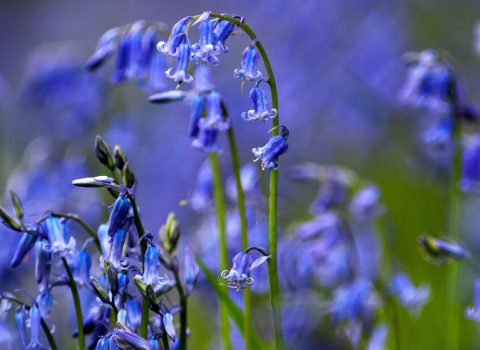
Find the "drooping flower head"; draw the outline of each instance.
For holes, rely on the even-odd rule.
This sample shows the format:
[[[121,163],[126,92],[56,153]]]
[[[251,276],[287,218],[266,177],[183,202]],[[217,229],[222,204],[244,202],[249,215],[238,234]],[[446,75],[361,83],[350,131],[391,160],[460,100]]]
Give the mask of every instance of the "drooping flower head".
[[[225,41],[232,35],[237,26],[232,22],[225,20],[221,20],[219,19],[214,21],[215,23],[214,34],[214,39],[213,44],[219,46],[224,53],[228,53],[229,47],[225,45]],[[244,17],[234,15],[230,17],[238,19],[241,23],[244,21]]]
[[[185,247],[185,272],[184,277],[186,285],[186,292],[185,290],[186,295],[191,294],[196,284],[197,279],[199,274],[199,268],[197,263],[196,263],[193,251],[189,247]]]
[[[189,201],[192,207],[196,211],[204,211],[208,209],[212,208],[213,202],[213,174],[209,160],[206,160],[201,166],[198,172],[195,187],[193,191],[189,196]]]
[[[48,284],[50,273],[52,257],[52,250],[50,245],[48,241],[44,240],[40,240],[36,242],[35,247],[36,258],[35,261],[35,276],[36,280],[39,285],[39,292],[48,291]]]
[[[265,123],[266,120],[274,118],[277,116],[277,110],[273,108],[274,109],[268,110],[268,104],[265,93],[263,89],[258,87],[254,87],[250,93],[250,97],[252,104],[252,109],[247,112],[243,112],[241,116],[244,120],[254,121],[261,120]]]
[[[350,210],[354,215],[356,219],[362,222],[370,222],[380,215],[382,214],[382,209],[379,203],[380,196],[380,192],[379,188],[375,185],[371,184],[372,185],[368,185],[357,192],[352,199],[350,205]]]
[[[53,253],[58,256],[63,257],[71,254],[75,248],[76,240],[71,236],[67,245],[66,241],[68,236],[68,229],[65,223],[60,219],[51,215],[43,222],[43,226],[46,233]]]
[[[11,263],[11,267],[14,268],[18,267],[25,257],[28,252],[34,247],[38,236],[24,232],[18,244],[13,258]],[[30,230],[38,230],[37,226],[33,226]]]
[[[116,42],[121,32],[121,28],[112,28],[103,34],[99,40],[95,51],[93,55],[85,62],[84,67],[89,71],[94,71],[106,62],[113,54],[116,48]]]
[[[119,40],[118,46],[118,50],[115,63],[114,70],[113,74],[110,81],[114,84],[120,84],[127,80],[127,71],[129,66],[130,52],[130,38],[129,34],[125,30],[122,34]]]
[[[260,55],[254,44],[245,49],[242,54],[241,69],[235,69],[234,73],[234,77],[241,78],[243,82],[247,80],[256,81],[260,80],[263,76],[261,72],[257,70],[258,62],[260,58]]]
[[[480,188],[480,134],[477,133],[466,139],[463,144],[462,161],[462,174],[460,182],[461,189],[466,192],[471,191],[478,191]]]
[[[31,337],[31,341],[27,348],[39,348],[43,349],[47,347],[40,343],[40,339],[41,317],[41,313],[36,303],[34,303],[30,309],[30,323]]]
[[[253,148],[252,153],[258,158],[253,161],[262,160],[262,170],[266,169],[273,170],[277,170],[279,165],[277,161],[279,156],[286,152],[288,149],[288,144],[287,140],[289,135],[289,130],[284,126],[282,125],[278,127],[280,131],[278,135],[272,137],[265,146],[258,148]]]
[[[231,271],[225,270],[221,273],[221,277],[225,279],[227,283],[230,288],[235,288],[237,292],[241,289],[245,289],[249,285],[254,284],[254,279],[249,277],[251,271],[267,260],[271,256],[262,248],[248,248],[245,252],[241,252],[236,255],[232,260],[232,265]],[[262,252],[263,256],[259,258],[254,261],[248,253],[253,249]]]
[[[151,245],[147,250],[145,254],[145,269],[142,276],[137,275],[136,277],[146,284],[153,284],[164,283],[168,282],[168,277],[160,277],[159,274],[160,265],[159,252],[158,248],[154,245]]]
[[[131,207],[131,203],[125,194],[120,194],[116,200],[113,206],[109,219],[108,236],[112,238],[119,229],[123,228],[129,215],[129,211]]]

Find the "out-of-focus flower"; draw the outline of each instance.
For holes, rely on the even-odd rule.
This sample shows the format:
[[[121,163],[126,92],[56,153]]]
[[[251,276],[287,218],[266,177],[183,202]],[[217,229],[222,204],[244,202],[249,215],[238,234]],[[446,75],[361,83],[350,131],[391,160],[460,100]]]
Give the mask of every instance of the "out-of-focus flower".
[[[186,285],[186,289],[185,294],[187,295],[191,294],[196,284],[197,279],[199,274],[199,267],[195,260],[194,253],[189,247],[185,247],[185,270],[184,277]]]
[[[466,192],[471,191],[478,191],[480,188],[480,134],[477,133],[469,137],[465,140],[463,144],[462,161],[462,174],[460,182],[461,189]]]
[[[23,306],[18,308],[16,313],[15,314],[15,322],[19,337],[20,341],[21,349],[23,350],[27,348],[28,343],[27,343],[26,322],[26,314],[25,307]],[[2,303],[4,300],[7,301],[5,300],[7,299],[2,299]]]
[[[28,348],[34,348],[34,349],[38,347],[42,349],[47,347],[40,343],[40,336],[41,318],[41,314],[39,309],[35,302],[30,309],[30,323],[31,337],[31,341],[27,347]]]
[[[453,142],[453,132],[454,122],[450,116],[442,116],[437,122],[434,126],[427,130],[422,133],[421,138],[422,141],[426,146],[428,150],[438,153],[448,153],[452,150]]]
[[[439,239],[429,236],[426,235],[418,237],[418,241],[421,249],[427,254],[427,258],[431,259],[433,262],[442,264],[443,263],[448,263],[454,260],[462,260],[470,258],[470,254],[468,250],[457,243]]]
[[[204,211],[208,209],[212,208],[213,200],[213,175],[210,163],[208,159],[201,165],[197,175],[197,179],[195,187],[193,191],[189,196],[189,201],[193,209],[197,211]]]
[[[409,277],[403,273],[396,273],[392,278],[390,288],[391,292],[396,296],[397,296],[402,306],[408,308],[413,315],[417,316],[426,302],[428,302],[430,294],[430,285],[423,285],[417,288],[413,284]]]
[[[465,310],[465,317],[470,320],[473,320],[477,322],[480,322],[480,278],[478,278],[474,281],[473,286],[473,292],[474,306],[470,307]]]
[[[247,163],[241,167],[240,172],[240,180],[241,184],[244,194],[246,202],[251,205],[261,203],[262,199],[261,191],[258,185],[259,172],[257,167],[251,163]],[[237,201],[237,185],[236,180],[234,174],[227,179],[225,187],[225,192],[228,197],[233,201]]]
[[[370,338],[367,345],[366,350],[382,350],[386,349],[385,344],[388,334],[388,326],[382,324],[375,326],[375,327],[371,333]]]
[[[38,305],[38,307],[40,311],[41,317],[46,321],[48,321],[50,316],[51,308],[53,300],[53,296],[50,293],[46,292],[41,292],[37,297],[36,301]]]
[[[183,38],[182,34],[186,31],[188,24],[192,18],[191,16],[187,16],[182,19],[173,26],[172,30],[167,42],[162,41],[157,44],[157,48],[160,52],[169,54],[173,56],[175,52],[182,42]]]
[[[252,109],[247,112],[243,112],[241,116],[243,120],[256,121],[260,119],[265,123],[266,120],[271,119],[277,116],[277,110],[273,108],[274,109],[268,110],[268,104],[265,93],[263,89],[258,87],[254,87],[250,93],[250,97],[252,104]]]
[[[352,199],[350,205],[350,210],[354,215],[356,219],[362,222],[370,222],[380,215],[381,215],[383,211],[379,203],[380,195],[380,189],[375,185],[371,184],[363,188],[356,193]]]
[[[272,137],[265,146],[258,148],[253,148],[252,153],[258,158],[253,161],[262,160],[262,170],[266,169],[273,170],[277,170],[279,165],[277,160],[279,156],[285,153],[288,149],[288,144],[287,140],[289,135],[289,130],[284,126],[279,126],[280,130],[279,135]]]
[[[148,350],[154,350],[153,346],[146,340],[142,338],[138,335],[134,333],[116,328],[115,328],[112,334],[112,337],[117,345],[122,349]]]
[[[445,61],[439,58],[438,54],[432,50],[425,50],[418,53],[408,53],[406,57],[408,61],[408,69],[406,81],[400,93],[400,100],[404,103],[424,107],[434,111],[451,111],[454,97],[455,85],[455,76],[452,67]]]

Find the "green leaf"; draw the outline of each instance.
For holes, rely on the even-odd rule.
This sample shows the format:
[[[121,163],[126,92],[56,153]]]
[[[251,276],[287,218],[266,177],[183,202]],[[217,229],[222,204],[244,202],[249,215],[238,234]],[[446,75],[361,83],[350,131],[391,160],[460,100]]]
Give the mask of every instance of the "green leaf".
[[[235,323],[238,328],[243,336],[243,320],[244,316],[241,310],[228,296],[226,287],[220,285],[217,280],[214,274],[208,268],[198,256],[196,256],[196,260],[205,275],[216,293],[221,301],[224,302],[228,309],[229,315]],[[253,344],[255,349],[268,349],[268,346],[265,344],[254,330],[252,330],[252,336]]]

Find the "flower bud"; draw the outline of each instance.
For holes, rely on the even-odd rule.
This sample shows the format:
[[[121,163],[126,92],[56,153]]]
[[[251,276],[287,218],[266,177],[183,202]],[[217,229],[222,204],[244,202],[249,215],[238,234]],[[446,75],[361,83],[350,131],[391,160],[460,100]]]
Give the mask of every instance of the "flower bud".
[[[11,263],[11,267],[14,268],[18,267],[28,252],[32,249],[38,237],[31,234],[24,232],[22,236],[18,245]]]
[[[12,190],[10,190],[11,199],[14,210],[16,216],[21,220],[23,219],[23,210],[21,202],[16,193]]]
[[[114,155],[115,163],[115,167],[121,171],[122,171],[124,167],[127,162],[127,160],[120,146],[118,145],[116,145],[114,149]]]
[[[130,165],[129,165],[128,161],[124,166],[122,171],[123,177],[123,181],[125,185],[129,188],[132,188],[135,183],[135,177]]]
[[[104,303],[108,304],[110,303],[110,299],[108,294],[102,286],[99,281],[92,276],[90,276],[92,290],[95,295]]]
[[[114,266],[110,266],[107,271],[107,275],[109,286],[110,291],[113,297],[114,296],[119,293],[119,283],[117,273],[113,267]]]
[[[20,232],[22,231],[22,226],[19,221],[17,221],[14,217],[7,213],[3,207],[0,207],[0,216],[3,221],[2,221],[5,226],[13,230]]]
[[[106,166],[108,169],[113,171],[115,166],[115,160],[112,154],[110,147],[100,136],[96,136],[94,149],[98,160],[99,160],[99,162]]]
[[[180,226],[178,221],[176,218],[175,214],[172,212],[168,215],[166,225],[161,228],[160,232],[161,240],[166,251],[172,254],[176,251],[177,244],[180,234]]]

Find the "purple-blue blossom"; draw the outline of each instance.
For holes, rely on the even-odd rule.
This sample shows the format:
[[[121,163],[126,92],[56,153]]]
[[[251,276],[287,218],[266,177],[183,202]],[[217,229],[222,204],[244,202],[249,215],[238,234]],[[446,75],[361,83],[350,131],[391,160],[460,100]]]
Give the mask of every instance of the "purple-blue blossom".
[[[187,73],[188,65],[190,58],[191,50],[189,40],[187,34],[179,34],[180,42],[174,53],[172,55],[177,61],[177,65],[175,69],[174,68],[170,68],[165,72],[167,77],[172,79],[175,81],[180,83],[185,82],[189,83],[193,81],[193,77]]]
[[[256,158],[254,161],[262,160],[262,170],[266,169],[273,170],[277,170],[279,165],[278,162],[278,157],[283,154],[288,150],[288,144],[287,140],[289,135],[289,131],[285,126],[280,126],[280,131],[279,135],[274,136],[270,138],[268,142],[265,146],[258,148],[253,148],[252,152]]]
[[[250,45],[252,46],[247,47],[242,54],[241,69],[234,69],[234,77],[241,78],[243,82],[247,80],[254,81],[258,81],[264,77],[261,72],[257,70],[257,66],[260,58],[260,54],[254,45]]]
[[[168,282],[168,276],[160,277],[159,274],[160,265],[159,254],[158,248],[154,245],[148,247],[145,254],[145,269],[142,276],[137,275],[135,278],[138,278],[146,284],[156,284],[160,283],[162,284]]]
[[[473,283],[473,295],[474,305],[470,307],[468,307],[465,311],[465,317],[470,320],[477,321],[475,322],[480,322],[480,278],[477,278]]]
[[[215,36],[214,31],[214,24],[207,19],[200,23],[199,28],[200,35],[199,42],[191,46],[192,56],[191,54],[191,59],[205,64],[218,65],[218,58],[216,57],[220,52],[220,46],[213,44]]]
[[[184,38],[183,36],[187,28],[188,24],[192,18],[191,16],[186,16],[174,25],[171,31],[171,33],[167,41],[167,42],[162,41],[157,44],[157,49],[161,52],[170,54],[172,57],[175,53],[175,52],[182,42],[183,42]]]
[[[429,300],[430,296],[430,285],[423,285],[417,288],[414,285],[410,279],[406,274],[402,273],[395,273],[392,278],[390,288],[391,293],[397,297],[401,305],[409,309],[411,313],[415,316],[417,316],[424,305]]]
[[[265,92],[262,88],[258,87],[254,87],[250,93],[250,97],[252,105],[252,109],[247,112],[243,112],[241,116],[243,120],[254,121],[260,120],[265,123],[266,120],[274,118],[277,116],[277,110],[273,108],[269,110],[268,108],[268,104]]]

